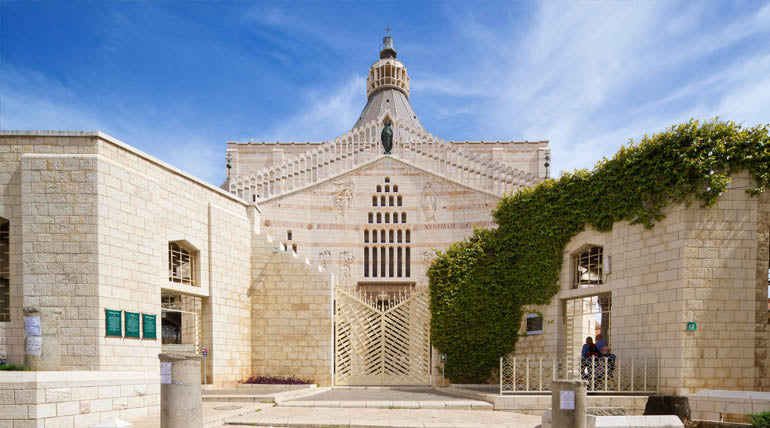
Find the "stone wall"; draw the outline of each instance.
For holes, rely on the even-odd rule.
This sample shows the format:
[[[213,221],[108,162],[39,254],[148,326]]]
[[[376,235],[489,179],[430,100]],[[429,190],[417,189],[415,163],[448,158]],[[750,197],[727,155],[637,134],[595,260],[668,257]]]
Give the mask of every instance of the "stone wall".
[[[0,380],[0,427],[90,427],[103,420],[114,417],[124,419],[130,419],[159,413],[160,399],[160,385],[155,377],[144,372],[82,371],[70,371],[68,372],[4,372]]]
[[[770,193],[765,192],[758,197],[758,214],[757,221],[758,225],[757,236],[756,267],[755,346],[755,389],[761,391],[770,391],[770,297],[768,293],[770,286],[770,281],[767,277],[770,273]]]
[[[294,376],[313,381],[322,386],[330,386],[332,382],[333,349],[332,338],[333,319],[332,308],[332,276],[322,271],[320,266],[306,263],[291,250],[284,251],[280,248],[267,254],[263,249],[275,249],[274,241],[263,235],[261,245],[255,246],[255,257],[261,261],[257,265],[262,267],[262,271],[258,274],[250,292],[252,308],[252,375]]]
[[[661,393],[687,393],[703,388],[736,389],[764,388],[761,370],[766,370],[767,330],[767,252],[767,238],[758,219],[758,206],[766,207],[767,196],[751,197],[744,191],[752,184],[747,172],[736,175],[730,187],[713,208],[702,208],[698,204],[673,206],[665,210],[666,217],[650,230],[623,222],[616,223],[611,232],[601,233],[589,229],[574,237],[565,249],[561,277],[561,290],[550,305],[534,308],[544,314],[544,335],[520,337],[516,351],[518,357],[554,353],[564,357],[568,346],[564,312],[566,300],[607,293],[612,297],[610,346],[618,357],[656,356],[661,364]],[[605,254],[610,256],[610,271],[603,284],[573,289],[573,255],[588,245],[602,246]],[[686,331],[686,322],[697,322],[697,331]]]

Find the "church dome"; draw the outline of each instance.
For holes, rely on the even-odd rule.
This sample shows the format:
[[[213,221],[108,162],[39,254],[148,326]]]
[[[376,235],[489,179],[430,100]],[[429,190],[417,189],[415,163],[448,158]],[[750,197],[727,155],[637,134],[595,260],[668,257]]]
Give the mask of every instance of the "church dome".
[[[366,82],[367,98],[367,103],[354,127],[354,129],[372,120],[377,120],[386,114],[395,121],[405,124],[414,129],[423,129],[421,125],[409,103],[410,85],[410,79],[405,65],[397,59],[397,51],[389,29],[381,44],[380,59],[373,63],[369,71]]]

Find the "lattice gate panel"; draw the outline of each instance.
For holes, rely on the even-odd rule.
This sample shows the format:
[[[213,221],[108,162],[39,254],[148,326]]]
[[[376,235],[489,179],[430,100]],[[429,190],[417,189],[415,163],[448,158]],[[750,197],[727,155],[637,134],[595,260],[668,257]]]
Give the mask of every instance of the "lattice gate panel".
[[[388,309],[380,308],[348,292],[337,289],[335,293],[335,385],[430,385],[430,377],[429,297],[427,291],[413,294],[405,300],[398,302]]]

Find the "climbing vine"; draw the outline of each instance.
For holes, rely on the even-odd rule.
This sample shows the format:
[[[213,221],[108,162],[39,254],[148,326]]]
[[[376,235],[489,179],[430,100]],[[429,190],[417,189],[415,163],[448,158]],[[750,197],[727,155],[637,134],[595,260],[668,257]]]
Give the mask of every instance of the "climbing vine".
[[[738,124],[715,119],[704,122],[692,120],[623,147],[610,159],[603,159],[591,170],[577,170],[504,197],[492,213],[498,229],[478,229],[465,241],[457,242],[438,254],[428,271],[431,295],[431,333],[434,346],[447,355],[446,374],[454,381],[477,382],[486,380],[498,365],[498,358],[514,350],[522,315],[522,305],[546,305],[557,292],[564,248],[569,241],[588,226],[600,231],[610,231],[615,222],[625,221],[651,228],[664,217],[663,210],[666,206],[682,203],[689,205],[697,200],[704,207],[712,206],[729,184],[731,175],[747,169],[757,182],[746,191],[755,196],[770,187],[770,142],[767,125],[745,128]]]

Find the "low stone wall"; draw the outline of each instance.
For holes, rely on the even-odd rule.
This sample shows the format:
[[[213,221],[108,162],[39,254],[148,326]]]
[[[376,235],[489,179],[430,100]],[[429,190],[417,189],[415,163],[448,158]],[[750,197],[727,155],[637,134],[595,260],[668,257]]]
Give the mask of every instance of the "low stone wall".
[[[50,372],[2,372],[0,379],[0,428],[44,426],[48,427],[85,428],[90,427],[107,418],[116,417],[127,420],[160,412],[160,385],[158,376],[144,372],[120,371],[54,371]]]
[[[714,390],[702,390],[695,394],[687,395],[691,410],[691,416],[692,420],[713,421],[744,422],[748,421],[748,414],[770,411],[770,392],[742,391]]]

